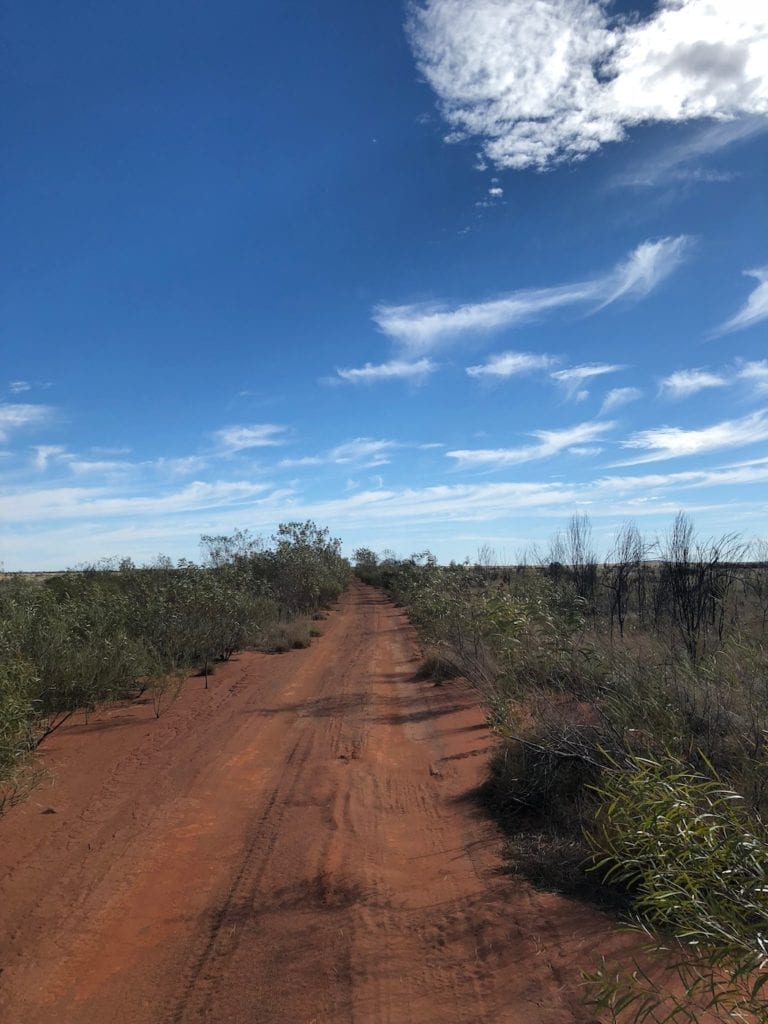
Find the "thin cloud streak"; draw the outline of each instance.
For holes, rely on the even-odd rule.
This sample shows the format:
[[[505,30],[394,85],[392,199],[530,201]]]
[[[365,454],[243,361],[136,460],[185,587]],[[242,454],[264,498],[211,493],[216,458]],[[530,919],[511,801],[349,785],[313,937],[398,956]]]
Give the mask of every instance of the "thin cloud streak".
[[[621,299],[640,299],[648,295],[680,265],[690,248],[691,240],[686,235],[643,242],[623,261],[607,272],[589,280],[559,286],[520,290],[494,300],[464,304],[452,308],[443,303],[423,303],[400,305],[381,305],[375,309],[373,319],[382,332],[408,351],[415,353],[425,353],[463,335],[487,332],[531,322],[547,312],[560,308],[591,303],[599,310]]]
[[[744,272],[744,274],[757,280],[758,284],[750,294],[744,306],[732,317],[721,325],[714,333],[717,336],[750,327],[768,318],[768,265]]]
[[[662,380],[660,384],[660,392],[663,396],[674,399],[686,398],[706,389],[725,387],[730,383],[728,379],[721,375],[697,368],[693,369],[677,371]]]
[[[609,390],[606,395],[601,406],[600,414],[603,415],[622,406],[637,400],[643,396],[642,390],[635,387],[623,387]]]
[[[228,452],[233,453],[257,447],[269,447],[283,445],[286,440],[284,436],[287,427],[273,424],[254,424],[227,427],[214,432],[214,438],[221,448]]]
[[[437,364],[426,357],[416,361],[394,360],[381,364],[366,363],[363,367],[342,369],[336,369],[337,377],[343,382],[351,384],[370,384],[383,381],[398,380],[406,380],[416,383],[423,381],[437,369]]]
[[[12,432],[20,429],[42,425],[48,422],[52,415],[52,409],[48,406],[25,403],[0,403],[0,441],[6,441]]]
[[[668,147],[649,159],[616,176],[611,183],[615,187],[649,187],[684,182],[718,183],[732,180],[733,174],[694,166],[695,162],[768,131],[768,119],[761,117],[744,117],[696,129],[693,135],[685,141]]]
[[[585,365],[575,366],[551,373],[550,377],[565,390],[566,396],[571,400],[580,400],[587,397],[589,392],[582,386],[588,381],[600,376],[618,372],[626,368],[621,364],[587,364]]]
[[[277,464],[281,468],[308,467],[334,464],[341,466],[354,465],[360,468],[369,468],[388,464],[390,460],[389,455],[395,449],[400,447],[399,443],[391,440],[361,437],[341,444],[320,455],[283,459]]]
[[[700,429],[685,429],[667,426],[640,431],[632,435],[622,446],[627,449],[640,450],[646,454],[614,464],[618,466],[628,466],[688,456],[692,456],[735,447],[741,447],[768,440],[768,409],[763,409],[736,420],[725,421]]]
[[[614,422],[595,422],[591,421],[579,424],[567,429],[550,431],[542,430],[533,432],[531,436],[537,439],[537,443],[514,448],[498,449],[460,449],[447,452],[447,457],[453,459],[460,468],[499,468],[551,457],[563,451],[588,444],[603,437],[615,427]]]
[[[466,375],[476,379],[505,379],[530,373],[537,370],[547,370],[559,361],[556,357],[543,353],[508,351],[492,356],[486,363],[472,366],[465,368]]]

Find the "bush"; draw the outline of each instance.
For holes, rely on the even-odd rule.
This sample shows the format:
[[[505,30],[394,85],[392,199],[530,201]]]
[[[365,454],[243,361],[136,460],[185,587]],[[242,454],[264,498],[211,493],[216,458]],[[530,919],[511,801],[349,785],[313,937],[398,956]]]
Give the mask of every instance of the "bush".
[[[741,797],[722,783],[712,769],[707,776],[693,771],[675,756],[660,759],[633,757],[624,765],[613,765],[596,791],[601,803],[595,826],[587,835],[593,852],[593,869],[609,883],[621,885],[632,894],[639,927],[665,937],[653,941],[652,948],[665,953],[664,973],[653,975],[635,963],[635,972],[612,971],[605,965],[591,976],[594,1006],[624,1020],[677,1022],[705,1019],[768,1021],[768,875],[768,829],[747,810]],[[669,984],[671,974],[682,983],[682,992]],[[673,966],[669,964],[670,948],[675,953]]]

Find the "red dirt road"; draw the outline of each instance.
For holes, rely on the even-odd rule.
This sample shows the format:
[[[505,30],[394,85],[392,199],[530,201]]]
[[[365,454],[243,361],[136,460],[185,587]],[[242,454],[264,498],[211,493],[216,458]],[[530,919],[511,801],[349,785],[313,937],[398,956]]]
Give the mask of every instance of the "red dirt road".
[[[196,678],[157,722],[150,704],[133,704],[63,728],[48,741],[43,755],[53,779],[0,820],[0,1021],[7,1024],[380,1024],[554,1024],[592,1019],[580,1004],[578,968],[593,966],[606,945],[608,920],[570,901],[540,893],[500,871],[499,837],[471,800],[471,789],[481,781],[490,740],[472,693],[457,683],[438,687],[414,678],[419,652],[404,615],[377,592],[354,583],[310,650],[275,656],[247,653],[217,671],[207,692]]]

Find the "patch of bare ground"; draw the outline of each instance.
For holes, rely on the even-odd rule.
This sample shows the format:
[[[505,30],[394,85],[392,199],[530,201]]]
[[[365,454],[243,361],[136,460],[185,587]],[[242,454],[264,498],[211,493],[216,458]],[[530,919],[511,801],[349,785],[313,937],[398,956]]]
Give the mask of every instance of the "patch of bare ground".
[[[586,1024],[579,971],[633,942],[598,911],[532,887],[502,870],[500,837],[473,797],[484,776],[491,739],[474,696],[458,679],[439,686],[419,676],[420,653],[405,615],[378,592],[354,582],[312,647],[280,656],[246,652],[216,671],[207,690],[193,679],[158,721],[142,701],[69,723],[44,744],[43,757],[53,779],[0,820],[0,1020],[15,1024],[187,1024],[203,1021],[219,1024],[464,1024]]]

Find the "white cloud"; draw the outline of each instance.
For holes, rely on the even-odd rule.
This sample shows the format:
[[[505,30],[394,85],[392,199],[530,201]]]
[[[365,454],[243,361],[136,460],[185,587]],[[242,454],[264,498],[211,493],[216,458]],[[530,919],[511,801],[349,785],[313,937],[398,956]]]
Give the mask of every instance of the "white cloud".
[[[338,445],[329,452],[329,461],[339,464],[365,462],[369,465],[377,465],[387,461],[386,454],[398,447],[398,443],[390,440],[378,440],[363,437]],[[367,460],[377,460],[373,462]]]
[[[214,436],[219,446],[229,452],[235,452],[257,447],[264,447],[277,446],[285,443],[284,435],[286,427],[272,424],[253,424],[227,427],[215,432]]]
[[[209,508],[217,508],[251,501],[269,489],[266,485],[242,481],[225,482],[219,481],[210,483],[195,481],[179,491],[166,494],[128,496],[97,487],[59,487],[33,490],[0,496],[0,521],[15,522],[66,519],[90,519],[98,517],[148,516],[161,516],[187,513]]]
[[[726,377],[700,369],[690,369],[675,372],[662,380],[660,386],[660,390],[663,395],[675,399],[688,397],[702,390],[727,386],[730,382]]]
[[[421,381],[436,370],[436,364],[426,357],[415,361],[395,360],[376,365],[367,363],[361,368],[336,369],[337,377],[348,383],[371,383],[390,380],[409,380],[415,382]]]
[[[739,379],[744,380],[752,384],[758,393],[763,394],[768,393],[768,360],[758,360],[760,361],[743,362],[739,364],[738,371],[736,375]]]
[[[45,424],[50,418],[52,410],[47,406],[22,403],[0,403],[0,441],[5,441],[11,432],[18,429]]]
[[[683,141],[654,152],[653,156],[617,176],[611,183],[616,186],[647,187],[679,182],[692,182],[713,183],[733,180],[734,173],[701,167],[699,161],[733,145],[746,141],[763,132],[768,131],[768,120],[761,117],[744,117],[729,121],[719,122],[696,128],[693,134]]]
[[[427,0],[412,9],[408,31],[422,72],[437,96],[444,116],[452,130],[446,139],[481,138],[484,155],[499,167],[544,169],[564,160],[581,159],[607,143],[621,140],[630,126],[645,123],[699,120],[768,114],[768,9],[758,0],[661,0],[651,15],[642,19],[610,19],[608,5],[595,0],[550,0],[533,4],[523,0]]]
[[[594,456],[602,453],[603,449],[601,446],[593,445],[581,445],[579,446],[573,446],[568,448],[567,451],[570,454],[583,457]]]
[[[768,265],[753,270],[745,271],[745,275],[753,278],[759,282],[750,294],[744,306],[732,317],[719,327],[715,334],[723,334],[749,327],[768,318]]]
[[[19,394],[30,391],[32,386],[29,382],[20,380],[9,382],[9,391],[14,394]]]
[[[279,467],[286,468],[334,464],[339,465],[356,465],[362,468],[371,468],[389,463],[388,455],[400,445],[395,441],[381,439],[374,439],[362,437],[341,444],[320,455],[280,460]]]
[[[607,272],[585,281],[558,286],[520,290],[497,299],[451,307],[444,303],[421,303],[406,305],[381,305],[374,310],[374,321],[384,333],[411,352],[426,352],[446,341],[466,333],[490,331],[530,322],[544,313],[558,308],[587,303],[595,303],[601,308],[622,298],[642,298],[673,272],[683,259],[690,242],[686,235],[643,242],[623,261]]]
[[[473,378],[507,378],[524,374],[537,370],[547,369],[556,364],[557,359],[545,353],[538,353],[507,351],[491,357],[486,363],[472,366],[466,368],[466,373]]]
[[[495,186],[488,189],[488,195],[494,198],[499,198],[503,197],[504,191],[500,186]]]
[[[572,400],[582,400],[588,396],[588,392],[584,387],[585,383],[594,378],[623,370],[624,366],[617,364],[590,364],[571,367],[550,373],[551,378],[564,388],[568,398]]]
[[[81,476],[93,474],[107,474],[119,472],[124,472],[134,469],[133,465],[125,462],[110,460],[84,460],[75,458],[68,461],[68,468],[77,475]]]
[[[533,432],[532,436],[537,439],[537,443],[508,449],[465,449],[449,451],[445,455],[455,460],[460,467],[503,467],[551,457],[574,446],[579,447],[602,437],[616,426],[613,422],[600,422],[588,421],[567,429],[547,431],[543,430]]]
[[[624,387],[609,390],[604,399],[601,409],[601,415],[625,405],[642,397],[643,392],[639,389],[635,387]]]
[[[762,409],[750,415],[734,420],[721,422],[705,428],[688,430],[667,426],[637,432],[622,444],[624,448],[642,450],[645,454],[618,465],[631,465],[695,455],[735,447],[744,446],[768,439],[768,409]]]
[[[6,548],[15,568],[53,569],[118,552],[146,560],[163,548],[175,556],[191,556],[201,532],[229,532],[247,520],[252,529],[268,532],[287,517],[330,523],[332,530],[361,536],[360,543],[379,525],[391,539],[393,530],[419,531],[419,538],[432,539],[439,524],[503,521],[520,524],[527,514],[525,530],[536,530],[536,521],[544,517],[562,520],[577,507],[588,507],[591,516],[615,520],[629,515],[668,518],[679,509],[715,511],[721,520],[725,513],[733,526],[752,514],[764,517],[764,500],[750,500],[748,490],[737,494],[733,488],[768,483],[768,457],[704,470],[636,475],[609,475],[581,483],[547,479],[391,488],[385,490],[381,478],[370,478],[375,489],[312,502],[290,488],[276,490],[243,481],[191,485],[171,494],[127,496],[104,487],[37,488],[0,496],[0,520],[7,522]],[[723,490],[720,502],[710,493],[696,505],[685,497],[690,491]]]
[[[611,279],[606,281],[606,289],[608,293],[601,303],[603,307],[621,298],[644,298],[681,264],[692,242],[688,236],[677,236],[641,243],[614,271]]]
[[[56,445],[43,445],[34,447],[35,456],[34,459],[34,465],[37,470],[46,471],[51,461],[72,458],[69,454],[64,446]]]
[[[180,477],[202,472],[209,466],[210,461],[208,457],[195,455],[175,457],[161,457],[150,463],[151,468],[162,474],[172,477]]]

